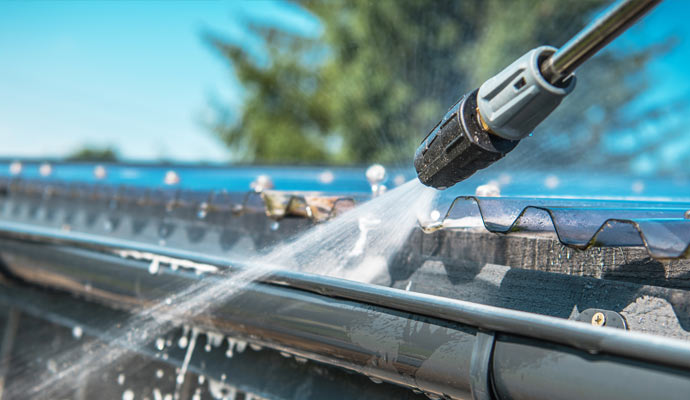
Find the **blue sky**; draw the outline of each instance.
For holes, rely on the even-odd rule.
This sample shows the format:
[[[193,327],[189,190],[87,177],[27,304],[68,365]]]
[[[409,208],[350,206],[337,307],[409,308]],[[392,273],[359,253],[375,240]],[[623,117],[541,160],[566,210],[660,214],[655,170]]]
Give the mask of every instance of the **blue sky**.
[[[86,144],[116,147],[124,157],[134,159],[164,158],[186,160],[227,160],[229,155],[204,125],[209,118],[209,99],[215,98],[236,107],[242,94],[226,64],[202,39],[203,32],[212,31],[256,47],[244,28],[250,19],[314,30],[315,20],[295,11],[292,7],[270,1],[252,2],[198,1],[192,2],[28,2],[0,1],[0,156],[62,156]]]
[[[0,156],[36,157],[65,155],[85,144],[96,146],[113,145],[127,159],[175,159],[187,161],[224,161],[231,156],[208,130],[204,123],[211,119],[210,99],[216,98],[232,107],[238,107],[241,100],[241,90],[226,63],[204,43],[202,36],[205,31],[215,31],[258,51],[260,44],[245,29],[248,20],[279,24],[309,33],[319,32],[318,21],[289,5],[275,1],[115,2],[40,2],[0,1]],[[676,98],[690,99],[690,27],[686,20],[690,12],[690,0],[666,0],[638,26],[618,39],[616,46],[634,47],[676,35],[680,44],[670,53],[652,62],[649,71],[655,84],[638,103],[643,106]],[[643,156],[638,163],[643,172],[645,164]],[[690,122],[690,116],[685,116],[678,123]]]

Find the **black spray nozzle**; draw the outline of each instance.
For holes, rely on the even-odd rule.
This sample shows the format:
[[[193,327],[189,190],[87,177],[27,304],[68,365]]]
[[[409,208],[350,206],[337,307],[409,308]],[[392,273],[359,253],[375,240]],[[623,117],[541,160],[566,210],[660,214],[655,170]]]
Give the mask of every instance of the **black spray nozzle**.
[[[555,85],[544,79],[540,70],[540,62],[554,53],[555,48],[542,46],[528,52],[483,84],[479,89],[464,97],[450,110],[420,145],[415,155],[415,165],[420,180],[426,185],[441,189],[449,187],[467,178],[479,170],[487,167],[510,151],[556,108],[575,86],[575,77],[571,75],[567,80]]]
[[[516,146],[519,140],[509,140],[490,133],[482,127],[477,112],[477,90],[461,98],[446,114],[443,118],[431,131],[418,148],[415,154],[414,163],[419,179],[423,184],[439,189],[445,189],[469,177],[478,170],[486,167],[501,158]]]

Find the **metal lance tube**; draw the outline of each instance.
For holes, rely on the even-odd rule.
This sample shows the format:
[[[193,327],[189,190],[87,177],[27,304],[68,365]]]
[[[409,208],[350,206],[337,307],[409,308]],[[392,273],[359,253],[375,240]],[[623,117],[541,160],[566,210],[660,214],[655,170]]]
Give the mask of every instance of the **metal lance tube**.
[[[602,48],[618,36],[645,14],[662,1],[660,0],[621,0],[614,4],[601,15],[573,37],[551,56],[542,63],[540,68],[543,75],[550,83],[554,84],[562,79],[567,77],[577,68]]]

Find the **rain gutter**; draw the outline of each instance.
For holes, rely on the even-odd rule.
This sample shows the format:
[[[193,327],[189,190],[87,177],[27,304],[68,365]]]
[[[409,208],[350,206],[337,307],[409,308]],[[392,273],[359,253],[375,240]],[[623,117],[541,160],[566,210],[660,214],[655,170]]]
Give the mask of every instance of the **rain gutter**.
[[[690,344],[683,341],[605,327],[594,327],[584,323],[385,287],[290,271],[277,271],[263,276],[239,296],[212,309],[200,320],[226,333],[238,333],[299,356],[353,370],[371,377],[420,390],[433,397],[488,399],[495,398],[685,398],[690,391]],[[0,253],[8,273],[29,283],[59,288],[119,307],[134,307],[166,297],[166,289],[205,279],[224,279],[229,272],[253,267],[218,257],[105,237],[0,221]],[[149,273],[150,259],[122,257],[127,254],[143,254],[175,261],[191,268],[163,269],[155,277]]]

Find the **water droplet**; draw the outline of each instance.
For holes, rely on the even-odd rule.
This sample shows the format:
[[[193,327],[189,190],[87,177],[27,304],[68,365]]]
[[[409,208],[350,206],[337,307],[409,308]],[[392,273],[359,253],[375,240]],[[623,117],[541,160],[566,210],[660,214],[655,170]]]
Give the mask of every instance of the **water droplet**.
[[[475,191],[475,195],[481,197],[500,197],[500,187],[496,181],[490,181],[486,184],[477,186]]]
[[[49,360],[48,360],[46,365],[48,370],[52,373],[57,373],[58,368],[57,363],[55,360],[51,359]]]
[[[307,359],[302,357],[296,356],[295,357],[295,361],[301,364],[303,364],[307,362]]]
[[[200,219],[204,219],[207,215],[208,209],[208,205],[206,202],[202,202],[199,206],[199,208],[197,212],[197,217]]]
[[[373,185],[371,186],[372,190],[372,195],[373,197],[377,197],[384,194],[387,190],[387,186],[383,184],[379,184],[377,185]]]
[[[210,378],[208,384],[208,389],[210,393],[212,398],[220,400],[235,400],[237,393],[237,389],[222,381],[217,381]],[[247,395],[245,393],[245,400],[247,399]],[[225,375],[221,378],[224,379]]]
[[[179,183],[180,182],[180,178],[178,174],[174,171],[170,170],[166,172],[164,179],[164,183],[167,185],[175,185]]]
[[[384,180],[386,176],[386,168],[379,164],[373,164],[366,170],[365,175],[367,180],[372,186],[380,184]]]
[[[238,340],[236,343],[236,349],[238,353],[243,353],[247,346],[247,342]]]
[[[121,373],[121,374],[118,375],[117,380],[118,385],[123,385],[125,383],[125,379],[126,379],[125,375]]]
[[[95,178],[99,180],[103,179],[106,177],[107,173],[106,169],[104,166],[100,165],[96,165],[94,168],[93,173]]]
[[[377,384],[381,384],[383,381],[381,379],[371,376],[368,378],[373,382]]]
[[[9,169],[11,175],[15,176],[20,174],[22,170],[22,163],[18,161],[15,161],[10,164]]]
[[[438,210],[434,210],[430,213],[430,217],[432,221],[437,221],[440,217],[440,211]]]
[[[164,374],[163,370],[159,369],[156,372],[156,377],[159,379],[163,378]]]
[[[216,332],[208,331],[210,332],[206,332],[207,339],[207,343],[212,346],[214,347],[218,347],[222,345],[224,337],[224,335],[220,333]]]
[[[265,175],[260,175],[250,184],[250,188],[257,192],[261,192],[265,190],[269,190],[274,188],[274,185],[272,181],[269,176]]]
[[[205,376],[203,375],[199,375],[198,378],[198,383],[201,385],[203,385],[205,381]]]
[[[335,177],[332,171],[328,170],[325,170],[319,174],[318,179],[321,183],[325,184],[329,184],[333,182]]]
[[[83,333],[83,331],[81,327],[79,326],[74,326],[72,329],[72,335],[75,339],[79,339],[82,337]]]
[[[181,336],[179,340],[178,341],[178,346],[181,348],[186,348],[188,344],[188,338],[185,336]]]
[[[632,191],[636,194],[639,194],[643,192],[645,188],[645,185],[643,181],[638,180],[634,182],[633,182],[631,187]]]
[[[395,176],[394,180],[394,184],[397,186],[403,185],[406,181],[405,176],[401,174],[399,174]]]
[[[558,177],[554,175],[549,175],[545,178],[544,183],[544,185],[549,189],[553,189],[557,188],[560,184],[560,181]]]
[[[135,398],[135,397],[134,393],[130,390],[129,389],[124,391],[122,396],[122,400],[134,400]]]
[[[250,343],[249,345],[251,349],[255,351],[259,351],[262,350],[262,346],[259,345],[254,343]]]
[[[273,231],[277,231],[278,230],[280,225],[279,222],[275,221],[270,225],[270,229]]]
[[[52,167],[51,165],[47,163],[44,163],[40,165],[39,170],[39,174],[44,177],[51,175],[52,171]]]
[[[168,297],[168,298],[165,299],[165,304],[167,305],[171,305],[172,303],[172,299]]]
[[[158,258],[156,257],[154,257],[151,261],[151,262],[148,269],[149,273],[153,275],[158,273],[160,269],[160,263]]]
[[[204,349],[206,352],[210,352],[212,349],[211,344],[209,343],[207,343],[204,348]]]
[[[287,358],[291,358],[292,356],[291,354],[287,352],[286,352],[283,351],[279,352],[281,356]]]
[[[228,347],[225,355],[229,358],[233,357],[233,351],[235,344],[235,343],[234,339],[228,337],[227,339]]]
[[[155,343],[156,349],[160,351],[164,350],[165,346],[165,340],[161,337],[159,338],[157,338]]]

